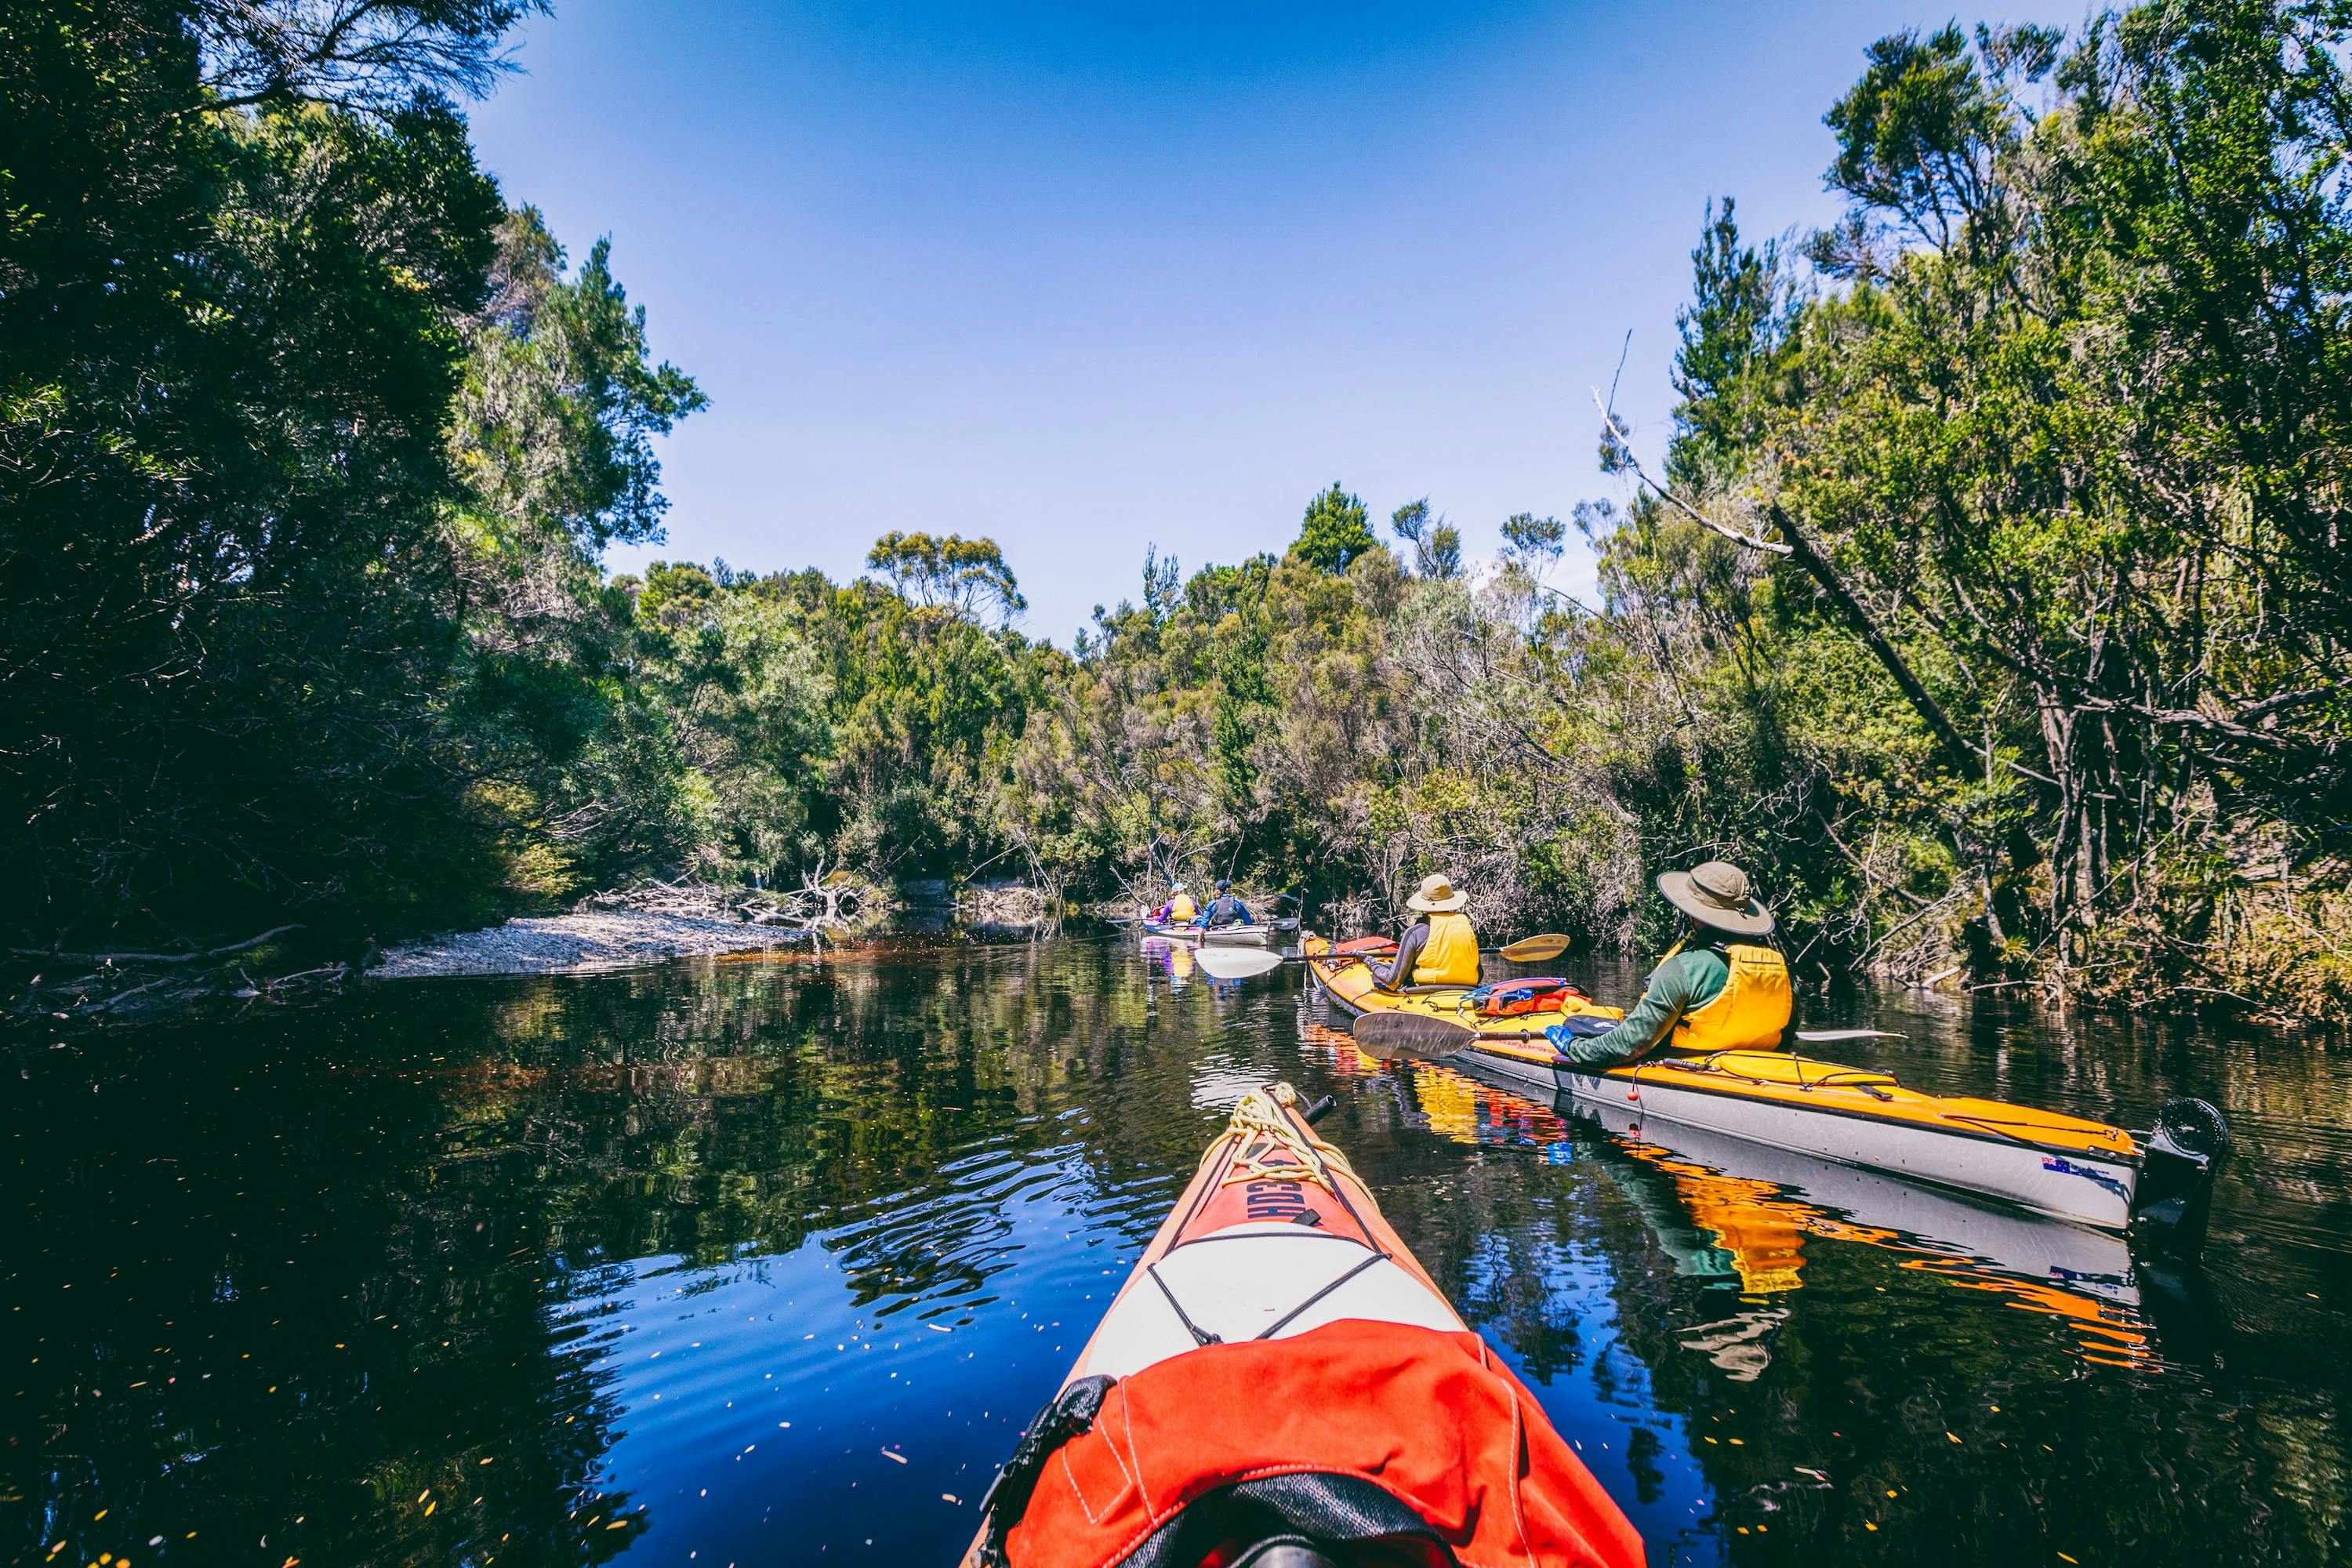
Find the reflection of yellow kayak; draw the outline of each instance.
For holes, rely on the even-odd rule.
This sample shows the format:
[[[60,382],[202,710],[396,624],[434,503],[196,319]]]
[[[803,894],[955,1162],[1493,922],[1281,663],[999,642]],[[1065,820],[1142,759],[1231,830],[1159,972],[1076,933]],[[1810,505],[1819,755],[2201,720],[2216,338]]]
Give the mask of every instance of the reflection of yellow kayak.
[[[1574,1070],[1542,1036],[1570,1015],[1614,1018],[1622,1014],[1569,993],[1538,1011],[1487,1017],[1484,1000],[1470,987],[1379,989],[1364,964],[1311,936],[1302,944],[1317,987],[1349,1017],[1377,1010],[1438,1018],[1477,1033],[1462,1056],[1528,1090],[1567,1094],[1591,1103],[1638,1107],[1645,1117],[1723,1131],[1760,1143],[1989,1196],[2054,1216],[2117,1231],[2150,1209],[2191,1247],[2200,1238],[2215,1163],[2228,1138],[2216,1112],[2194,1100],[2167,1106],[2159,1132],[2146,1145],[2124,1128],[1997,1100],[1927,1094],[1905,1088],[1890,1075],[1776,1051],[1747,1050],[1667,1056],[1600,1073]],[[2186,1103],[2212,1123],[2201,1142],[2192,1112],[2175,1111]]]
[[[1630,1200],[1654,1240],[1674,1258],[1675,1273],[1737,1287],[1744,1304],[1721,1321],[1683,1330],[1684,1348],[1703,1352],[1737,1381],[1751,1381],[1769,1363],[1771,1330],[1787,1316],[1787,1307],[1747,1299],[1783,1296],[1802,1288],[1806,1242],[1814,1238],[1880,1249],[1902,1258],[1902,1268],[2005,1298],[2011,1306],[2063,1321],[2075,1330],[2084,1360],[2116,1365],[2152,1365],[2130,1251],[2124,1237],[1946,1195],[1934,1188],[1706,1131],[1643,1119],[1635,1107],[1534,1100],[1487,1080],[1494,1076],[1475,1058],[1449,1065],[1420,1064],[1412,1072],[1412,1093],[1433,1131],[1465,1142],[1551,1148],[1570,1136],[1563,1114],[1608,1134],[1596,1149],[1601,1169]],[[1347,1037],[1325,1031],[1337,1046]]]

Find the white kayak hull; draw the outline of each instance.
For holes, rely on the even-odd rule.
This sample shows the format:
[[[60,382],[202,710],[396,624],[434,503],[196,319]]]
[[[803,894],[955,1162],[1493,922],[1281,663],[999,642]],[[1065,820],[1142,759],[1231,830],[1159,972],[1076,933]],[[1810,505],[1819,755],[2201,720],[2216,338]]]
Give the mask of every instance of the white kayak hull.
[[[2119,1235],[1996,1207],[1874,1170],[1827,1161],[1811,1154],[1769,1147],[1735,1135],[1647,1117],[1637,1107],[1561,1099],[1559,1109],[1616,1135],[1655,1145],[1718,1172],[1777,1185],[1837,1212],[1856,1224],[1933,1241],[2019,1278],[2055,1282],[2130,1306],[2138,1300],[2128,1244]]]
[[[1270,943],[1273,937],[1272,928],[1261,925],[1208,928],[1196,925],[1174,926],[1146,922],[1139,928],[1145,939],[1199,945],[1263,947]]]
[[[1566,1094],[1583,1106],[1635,1111],[1645,1120],[1727,1134],[1752,1143],[1985,1196],[2055,1218],[2120,1233],[2129,1226],[2138,1170],[2130,1163],[2050,1150],[1988,1130],[1931,1127],[1822,1109],[1794,1107],[1673,1080],[1699,1076],[1669,1067],[1643,1068],[1637,1079],[1579,1071],[1472,1047],[1461,1057],[1498,1079],[1544,1094]]]

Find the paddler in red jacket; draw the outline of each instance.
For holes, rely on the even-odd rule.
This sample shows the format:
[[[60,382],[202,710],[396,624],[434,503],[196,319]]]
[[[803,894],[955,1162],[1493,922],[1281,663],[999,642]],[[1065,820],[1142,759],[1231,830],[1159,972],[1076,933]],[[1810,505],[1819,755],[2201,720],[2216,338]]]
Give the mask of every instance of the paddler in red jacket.
[[[1406,900],[1409,908],[1427,917],[1404,931],[1394,958],[1388,965],[1368,964],[1377,984],[1391,990],[1406,985],[1477,985],[1482,972],[1477,938],[1470,919],[1460,912],[1468,901],[1468,894],[1456,891],[1446,874],[1425,877],[1417,892]]]

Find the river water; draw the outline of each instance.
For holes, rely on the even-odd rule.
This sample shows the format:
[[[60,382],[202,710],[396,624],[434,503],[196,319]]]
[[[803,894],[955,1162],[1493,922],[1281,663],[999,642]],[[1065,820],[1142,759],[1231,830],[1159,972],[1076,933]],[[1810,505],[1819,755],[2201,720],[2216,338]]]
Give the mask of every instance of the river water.
[[[590,977],[374,983],[324,1008],[12,1047],[0,1258],[0,1549],[14,1562],[634,1564],[950,1563],[969,1536],[987,1479],[1064,1371],[1239,1093],[1273,1078],[1339,1100],[1325,1123],[1441,1285],[1528,1382],[1648,1541],[1652,1563],[2339,1563],[2351,1555],[2352,1066],[2311,1040],[2238,1029],[2061,1016],[2013,1004],[1857,994],[1818,1022],[1876,1021],[1908,1037],[1849,1052],[1915,1081],[2134,1122],[2179,1092],[2215,1100],[2237,1132],[2202,1271],[2169,1277],[2090,1235],[1738,1147],[1668,1147],[1617,1136],[1438,1066],[1378,1069],[1328,1027],[1296,967],[1228,985],[1128,940],[1065,938],[1031,943],[894,942],[826,958],[706,963]],[[1633,970],[1568,962],[1604,998],[1630,992]]]

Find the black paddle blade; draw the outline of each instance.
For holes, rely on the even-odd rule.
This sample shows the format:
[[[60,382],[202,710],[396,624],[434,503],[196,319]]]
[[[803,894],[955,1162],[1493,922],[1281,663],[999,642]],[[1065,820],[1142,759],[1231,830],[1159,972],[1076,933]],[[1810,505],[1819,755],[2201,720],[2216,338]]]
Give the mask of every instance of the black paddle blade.
[[[1369,1012],[1355,1018],[1351,1030],[1359,1049],[1365,1055],[1382,1061],[1438,1059],[1454,1054],[1477,1039],[1477,1031],[1446,1020],[1416,1013]]]

